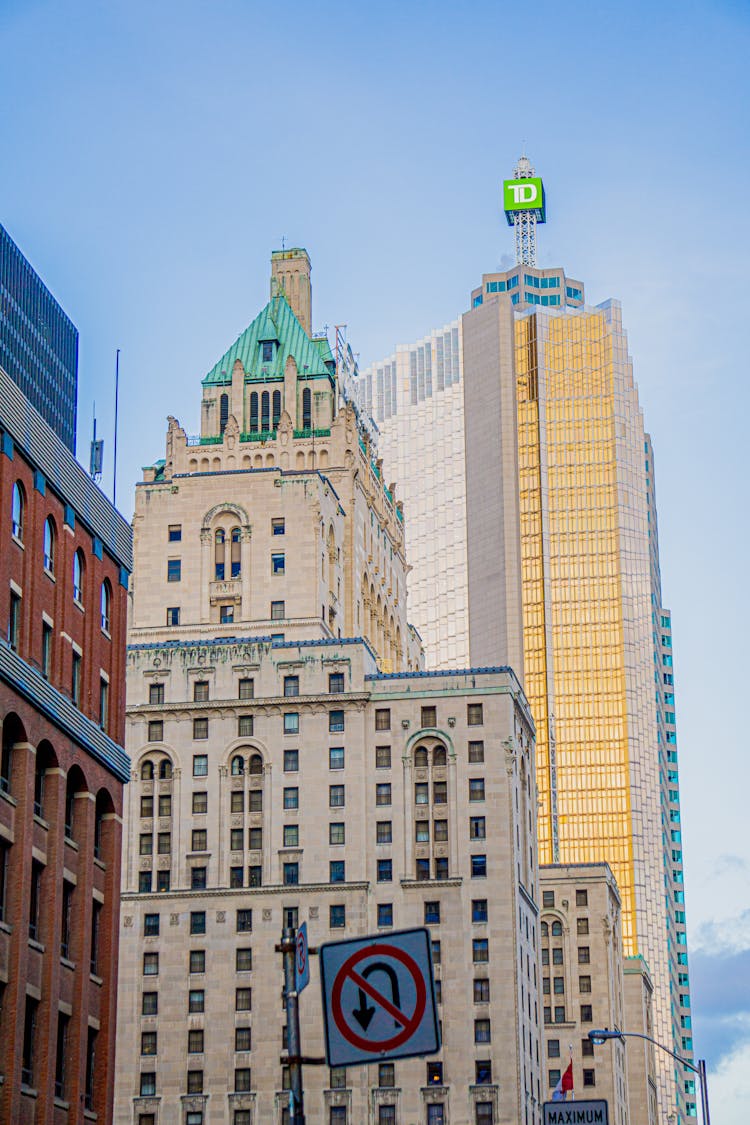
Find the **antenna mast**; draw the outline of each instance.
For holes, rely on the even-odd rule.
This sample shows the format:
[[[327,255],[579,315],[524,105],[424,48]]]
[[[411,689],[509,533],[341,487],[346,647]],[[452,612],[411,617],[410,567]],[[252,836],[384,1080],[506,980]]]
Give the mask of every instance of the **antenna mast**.
[[[535,170],[526,156],[522,154],[513,171],[513,179],[504,181],[503,188],[505,213],[508,224],[514,227],[515,239],[516,265],[536,266],[536,225],[546,221],[546,211],[544,187],[541,179],[535,176]]]

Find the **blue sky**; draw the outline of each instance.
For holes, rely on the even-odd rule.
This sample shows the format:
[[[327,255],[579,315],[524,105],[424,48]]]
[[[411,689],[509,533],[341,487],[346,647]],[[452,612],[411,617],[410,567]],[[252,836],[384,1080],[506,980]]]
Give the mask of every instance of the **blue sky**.
[[[114,353],[123,349],[118,501],[127,515],[140,466],[162,455],[166,414],[176,414],[190,432],[198,429],[199,381],[266,299],[269,254],[282,240],[307,247],[313,259],[315,326],[344,322],[364,364],[458,315],[479,278],[513,249],[499,210],[499,185],[524,145],[546,183],[549,220],[539,239],[539,264],[560,264],[585,282],[589,301],[620,297],[644,409],[655,445],[665,599],[673,610],[689,923],[693,954],[696,1049],[709,1058],[715,1112],[728,1125],[742,1120],[740,1090],[750,1095],[750,996],[731,982],[748,978],[750,882],[746,795],[744,640],[748,633],[745,429],[750,397],[744,307],[748,268],[748,74],[750,9],[746,3],[569,4],[423,3],[336,4],[116,0],[106,3],[0,0],[2,140],[0,218],[81,329],[80,450],[86,450],[94,398],[110,461]]]

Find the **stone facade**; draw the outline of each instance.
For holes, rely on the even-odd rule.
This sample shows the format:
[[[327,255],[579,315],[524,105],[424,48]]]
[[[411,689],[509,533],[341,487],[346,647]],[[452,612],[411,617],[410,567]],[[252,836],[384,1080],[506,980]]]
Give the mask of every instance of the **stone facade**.
[[[644,1034],[652,1035],[651,997],[652,989],[648,969],[639,957],[624,959],[620,896],[612,873],[607,864],[557,864],[540,866],[542,987],[544,1026],[543,1084],[547,1101],[572,1057],[575,1099],[607,1099],[611,1125],[657,1125],[654,1047],[636,1040],[610,1040],[597,1047],[588,1039],[588,1032],[596,1028],[621,1028]]]
[[[202,435],[193,440],[171,419],[165,459],[148,468],[136,494],[134,579],[128,674],[128,744],[135,756],[126,807],[116,1120],[123,1125],[255,1125],[288,1120],[281,958],[275,950],[283,926],[307,921],[311,943],[425,924],[431,932],[442,1020],[443,1048],[435,1058],[333,1070],[305,1068],[306,1110],[309,1125],[428,1122],[458,1125],[540,1121],[536,796],[533,724],[518,679],[508,666],[425,674],[419,639],[407,623],[403,516],[352,405],[340,404],[327,342],[302,332],[309,285],[289,282],[276,257],[271,302],[203,381]],[[316,964],[301,1002],[303,1054],[320,1057],[324,1049]],[[294,270],[307,259],[295,251]]]

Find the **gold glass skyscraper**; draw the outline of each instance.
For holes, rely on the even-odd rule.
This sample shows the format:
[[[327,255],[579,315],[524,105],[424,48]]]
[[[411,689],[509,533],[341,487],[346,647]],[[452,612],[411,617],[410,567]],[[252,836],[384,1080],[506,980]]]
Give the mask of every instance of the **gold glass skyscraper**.
[[[440,454],[442,426],[461,427],[464,459],[449,468],[465,478],[464,501],[433,534],[407,545],[426,592],[439,589],[442,553],[462,554],[468,577],[468,609],[464,636],[473,666],[507,660],[521,676],[537,727],[538,832],[541,861],[569,863],[609,862],[621,894],[624,953],[644,956],[653,975],[655,1037],[685,1056],[692,1054],[675,734],[664,716],[674,723],[670,618],[661,608],[653,465],[617,300],[586,306],[582,284],[559,270],[521,266],[484,276],[461,320],[461,406],[429,433],[410,438],[411,458],[397,437],[417,421],[407,380],[399,383],[388,419],[375,411],[386,474],[395,472],[408,519],[411,499],[430,507],[421,466]],[[696,1113],[691,1087],[665,1057],[660,1062],[660,1113],[684,1122]],[[427,635],[427,664],[440,667],[447,658]],[[514,627],[516,597],[522,606],[522,654],[518,655]],[[410,594],[410,611],[418,629],[423,616],[419,597]],[[363,389],[379,368],[363,372]],[[515,490],[507,488],[509,473],[515,475]]]

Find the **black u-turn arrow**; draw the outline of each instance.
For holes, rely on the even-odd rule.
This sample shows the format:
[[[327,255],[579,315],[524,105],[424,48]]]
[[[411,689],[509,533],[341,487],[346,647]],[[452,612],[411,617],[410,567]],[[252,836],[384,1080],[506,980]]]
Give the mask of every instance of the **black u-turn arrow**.
[[[367,966],[362,972],[362,976],[367,980],[374,973],[379,971],[385,973],[389,978],[391,990],[391,998],[394,1006],[400,1009],[400,993],[397,974],[387,962],[377,961]],[[375,1013],[375,1007],[368,1005],[364,991],[359,987],[358,992],[358,1008],[353,1009],[352,1014],[364,1031],[366,1031]],[[394,1025],[399,1026],[399,1022],[394,1019]]]

